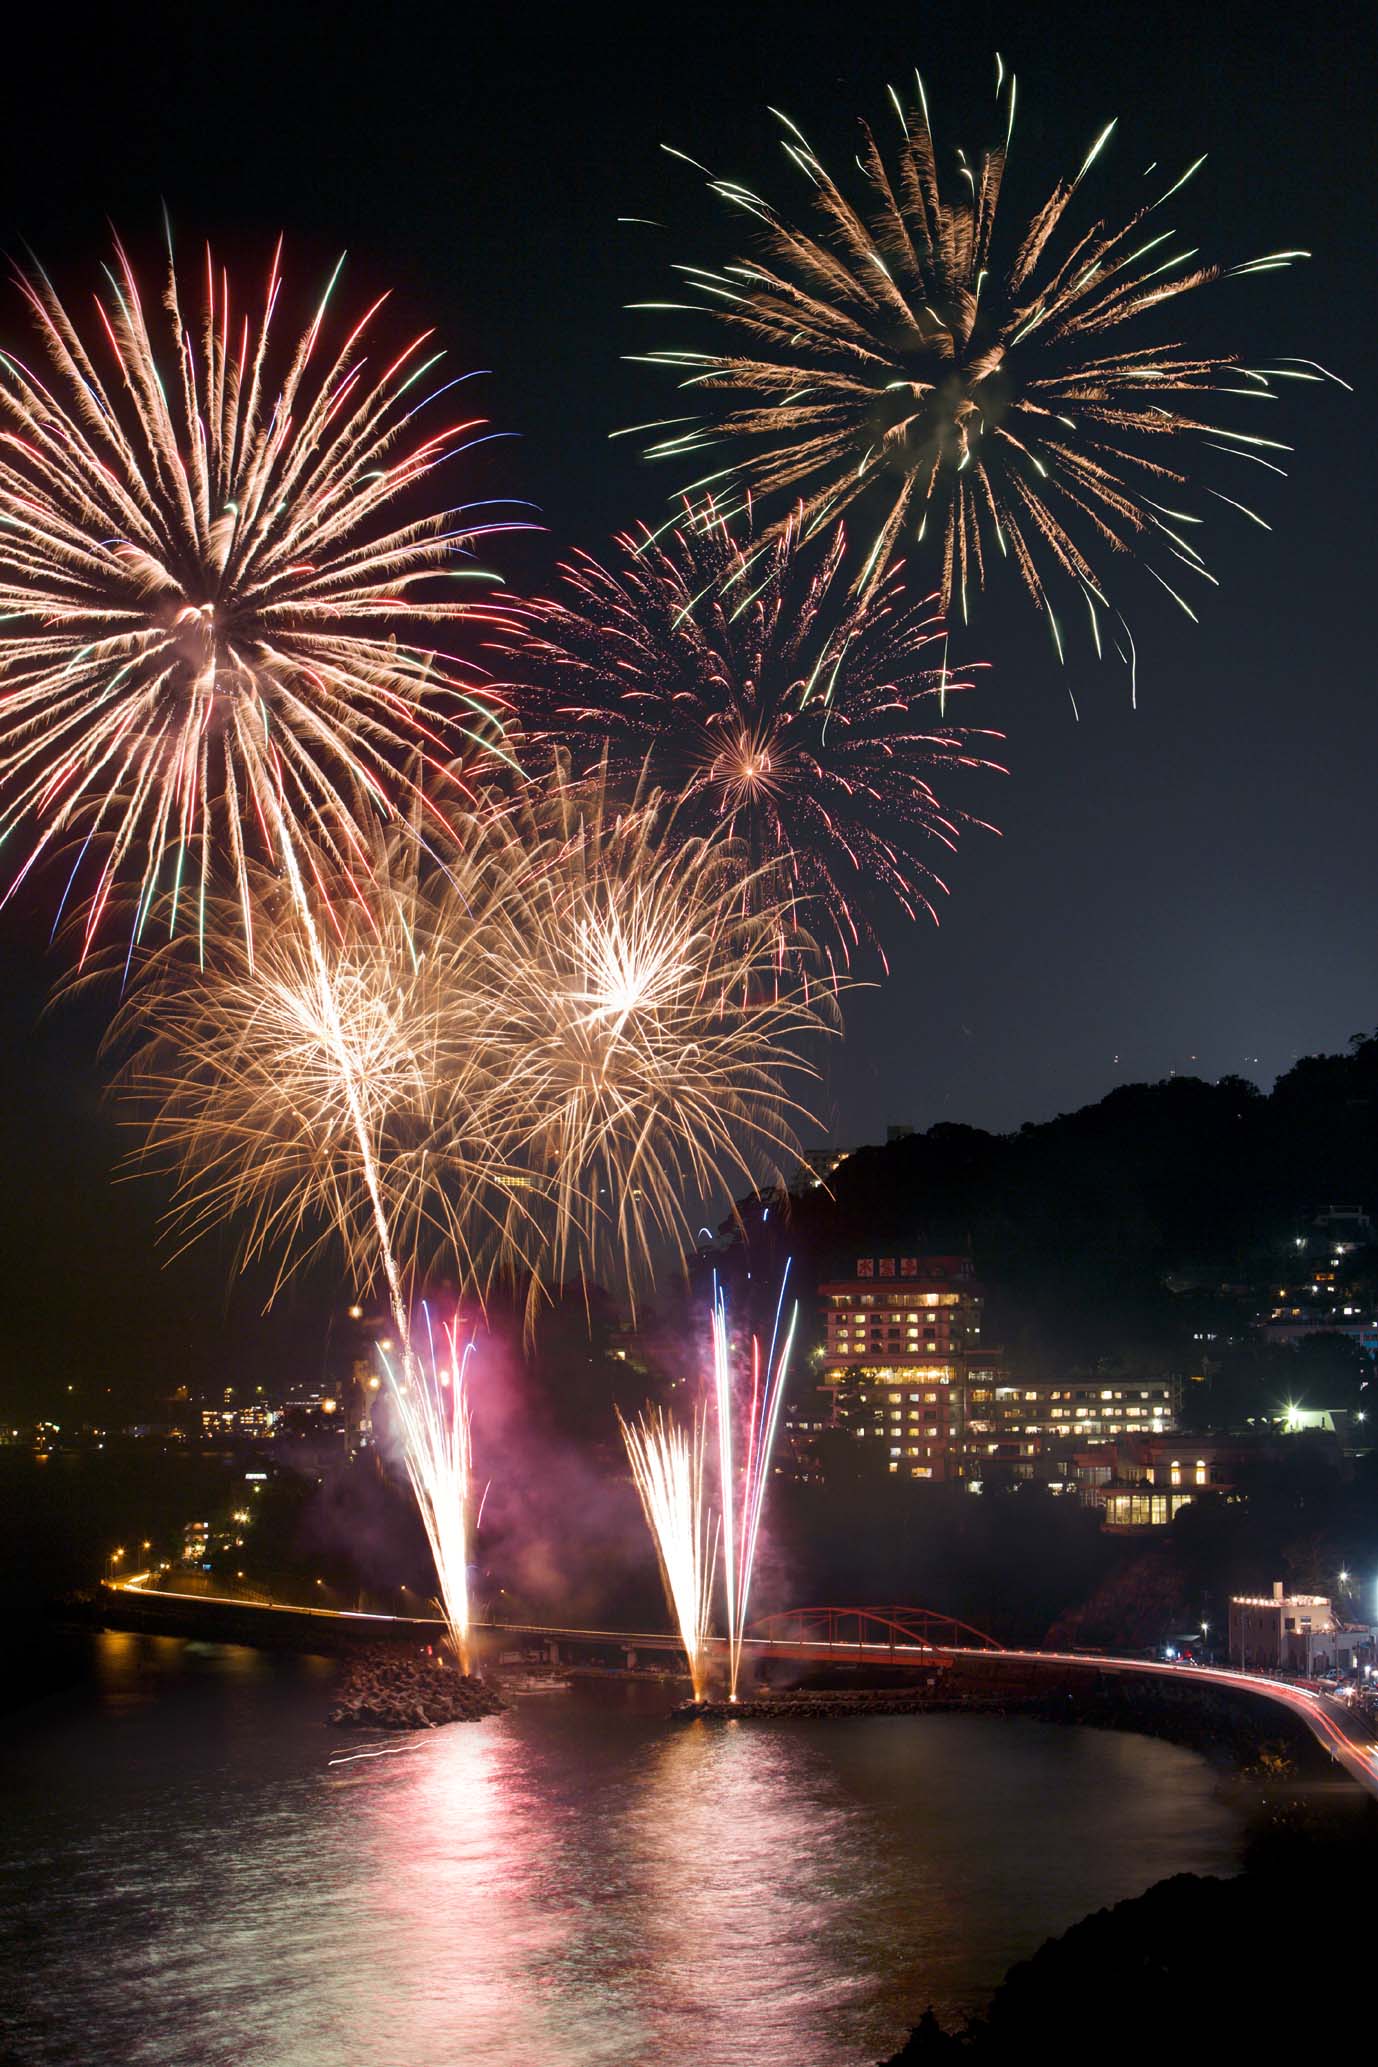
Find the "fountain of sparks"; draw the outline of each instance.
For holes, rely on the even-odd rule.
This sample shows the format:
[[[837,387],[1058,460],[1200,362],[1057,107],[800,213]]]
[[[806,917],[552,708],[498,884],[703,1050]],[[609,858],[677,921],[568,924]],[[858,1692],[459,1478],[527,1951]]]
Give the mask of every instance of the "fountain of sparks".
[[[798,1315],[797,1300],[782,1331],[782,1320],[790,1270],[787,1262],[781,1285],[767,1354],[763,1358],[760,1338],[751,1336],[749,1385],[738,1382],[733,1347],[728,1329],[726,1299],[715,1273],[712,1315],[713,1381],[718,1437],[724,1580],[729,1668],[729,1699],[736,1701],[745,1626],[771,1464]]]
[[[471,1669],[469,1581],[468,1577],[469,1519],[472,1501],[472,1455],[468,1370],[475,1343],[459,1344],[459,1317],[435,1327],[428,1305],[422,1302],[426,1351],[421,1353],[421,1330],[412,1331],[399,1369],[379,1351],[401,1427],[406,1468],[431,1549],[439,1587],[440,1605],[460,1669],[467,1676]]]
[[[705,1426],[698,1413],[689,1431],[659,1410],[644,1413],[631,1423],[618,1416],[634,1480],[657,1552],[668,1605],[676,1621],[687,1662],[695,1701],[706,1694],[712,1598],[719,1527],[704,1502]]]

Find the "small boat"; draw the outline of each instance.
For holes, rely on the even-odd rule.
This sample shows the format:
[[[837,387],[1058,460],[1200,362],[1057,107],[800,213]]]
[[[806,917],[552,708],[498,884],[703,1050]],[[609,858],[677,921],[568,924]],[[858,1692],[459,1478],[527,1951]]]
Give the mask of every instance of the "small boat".
[[[521,1674],[502,1673],[500,1680],[501,1688],[505,1695],[517,1697],[533,1694],[569,1692],[572,1682],[567,1678],[556,1675],[530,1672]]]

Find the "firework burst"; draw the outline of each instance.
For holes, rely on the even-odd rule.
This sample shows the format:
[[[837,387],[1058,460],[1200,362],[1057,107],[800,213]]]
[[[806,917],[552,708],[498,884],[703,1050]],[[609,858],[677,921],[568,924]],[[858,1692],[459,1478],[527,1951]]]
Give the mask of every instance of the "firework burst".
[[[454,963],[481,929],[490,883],[475,842],[456,852],[441,902],[421,868],[422,850],[399,833],[372,839],[368,871],[377,891],[367,906],[346,897],[326,906],[334,922],[323,930],[276,875],[250,866],[247,907],[260,944],[253,961],[234,927],[214,925],[209,959],[175,939],[149,957],[112,1023],[107,1046],[127,1053],[117,1082],[143,1130],[142,1161],[177,1174],[174,1223],[187,1240],[229,1221],[241,1224],[247,1256],[269,1256],[281,1280],[333,1239],[340,1244],[355,1282],[366,1287],[381,1273],[404,1341],[416,1267],[431,1249],[453,1252],[476,1273],[469,1241],[481,1221],[487,1234],[514,1225],[514,1206],[489,1149],[476,1136],[472,1114],[489,1094],[494,1057],[482,1002],[454,981]],[[437,939],[441,908],[467,896],[472,928],[444,954]]]
[[[192,304],[170,258],[161,309],[149,311],[130,262],[119,245],[87,337],[42,274],[19,282],[39,334],[39,368],[0,352],[0,837],[27,829],[27,853],[10,878],[9,895],[53,849],[74,853],[63,899],[83,897],[87,948],[118,885],[134,887],[136,936],[154,903],[202,931],[216,855],[226,855],[248,925],[248,853],[278,856],[293,839],[323,853],[346,886],[367,862],[365,826],[454,759],[465,740],[490,751],[501,739],[496,707],[459,668],[416,639],[418,629],[483,614],[454,584],[481,575],[470,555],[478,537],[511,526],[468,510],[419,513],[434,469],[482,440],[481,418],[418,419],[459,382],[441,379],[428,332],[371,368],[381,300],[329,343],[327,317],[339,267],[303,335],[279,346],[280,250],[245,308],[209,254]]]
[[[985,767],[974,742],[998,735],[963,731],[944,722],[947,698],[971,685],[948,669],[944,625],[928,606],[907,604],[897,571],[863,594],[848,594],[840,577],[845,541],[839,526],[827,541],[805,539],[794,521],[765,543],[741,538],[710,508],[687,510],[672,527],[620,538],[614,567],[582,555],[564,569],[564,595],[515,608],[522,632],[507,686],[526,727],[600,757],[621,780],[649,774],[679,802],[678,825],[696,836],[728,835],[761,895],[835,939],[844,963],[871,928],[867,906],[887,890],[910,917],[945,887],[920,854],[954,844],[967,815],[941,800],[933,783],[948,772]]]
[[[712,1600],[718,1531],[704,1499],[705,1431],[699,1416],[687,1431],[659,1410],[642,1414],[631,1424],[618,1416],[633,1477],[656,1549],[667,1601],[685,1652],[695,1701],[703,1699],[707,1690]]]
[[[1149,167],[1149,198],[1119,225],[1073,222],[1071,204],[1116,125],[1102,131],[1079,169],[1007,240],[996,215],[1014,121],[1015,79],[998,67],[1004,136],[974,162],[959,150],[950,177],[942,173],[921,79],[911,105],[890,90],[899,136],[887,152],[864,125],[856,201],[829,174],[794,123],[782,115],[785,151],[810,185],[817,224],[801,230],[753,191],[709,174],[712,191],[763,226],[759,252],[719,270],[680,268],[694,302],[639,306],[706,309],[735,335],[730,350],[656,350],[650,360],[682,371],[686,388],[742,398],[716,419],[674,418],[652,453],[677,460],[723,441],[744,450],[698,482],[800,497],[806,524],[822,523],[862,500],[877,517],[859,579],[877,579],[895,550],[923,543],[940,566],[942,606],[965,614],[994,554],[1010,557],[1062,645],[1045,580],[1054,568],[1085,598],[1098,650],[1107,595],[1098,563],[1106,552],[1156,550],[1147,568],[1191,616],[1176,567],[1212,580],[1188,532],[1202,520],[1173,506],[1188,483],[1189,453],[1199,444],[1278,472],[1279,440],[1216,420],[1216,397],[1269,397],[1276,381],[1325,379],[1324,369],[1298,358],[1260,366],[1145,332],[1156,315],[1215,280],[1284,267],[1307,253],[1282,250],[1229,266],[1203,260],[1163,212],[1203,162],[1172,179]],[[1237,497],[1212,488],[1204,493],[1263,524]]]
[[[233,1218],[245,1227],[249,1252],[275,1257],[282,1276],[327,1240],[339,1240],[360,1285],[382,1272],[402,1337],[417,1278],[437,1259],[480,1293],[496,1280],[525,1285],[532,1319],[544,1288],[573,1274],[610,1278],[632,1292],[666,1255],[691,1249],[699,1217],[794,1164],[801,1111],[791,1087],[812,1073],[808,1045],[837,1023],[830,997],[776,964],[774,944],[785,922],[774,908],[743,913],[739,870],[724,845],[677,838],[671,809],[655,794],[620,808],[601,781],[566,781],[558,772],[502,811],[495,800],[458,824],[458,846],[437,856],[397,833],[370,850],[371,901],[325,900],[321,925],[276,876],[251,870],[250,907],[261,945],[253,963],[234,929],[215,930],[210,960],[176,939],[148,959],[110,1034],[126,1057],[119,1079],[143,1126],[145,1160],[179,1174],[176,1217],[188,1238]]]
[[[497,901],[498,926],[486,936],[487,970],[465,972],[491,996],[502,1071],[482,1120],[482,1136],[497,1145],[502,1167],[529,1172],[528,1211],[542,1223],[545,1267],[554,1278],[614,1276],[634,1299],[637,1284],[654,1278],[658,1253],[691,1252],[703,1211],[790,1169],[798,1156],[797,1125],[806,1115],[791,1088],[815,1074],[808,1050],[838,1023],[831,1000],[801,969],[805,951],[785,912],[757,887],[726,841],[679,836],[675,807],[657,792],[641,793],[631,805],[617,802],[604,767],[589,782],[557,777],[526,795],[506,824],[516,857],[514,893]],[[781,937],[796,948],[781,964]]]

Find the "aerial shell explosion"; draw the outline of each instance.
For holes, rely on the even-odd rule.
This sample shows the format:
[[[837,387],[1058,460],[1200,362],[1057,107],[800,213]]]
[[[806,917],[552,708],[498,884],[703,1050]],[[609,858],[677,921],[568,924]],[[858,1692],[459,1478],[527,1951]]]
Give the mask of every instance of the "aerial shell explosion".
[[[502,753],[500,708],[472,671],[438,655],[420,631],[486,615],[484,604],[455,595],[455,582],[491,581],[471,558],[476,540],[513,525],[490,512],[426,508],[431,474],[484,439],[483,419],[467,413],[419,423],[459,381],[441,378],[429,331],[412,338],[375,374],[369,367],[382,298],[331,341],[327,320],[338,267],[303,334],[279,346],[280,246],[258,294],[241,297],[207,251],[193,315],[169,248],[161,311],[149,312],[132,264],[119,243],[89,338],[41,272],[19,282],[39,334],[40,363],[0,353],[0,835],[30,827],[28,850],[4,893],[11,896],[48,854],[71,855],[59,909],[77,898],[86,953],[117,889],[132,888],[131,951],[156,900],[167,924],[204,935],[211,887],[225,861],[248,929],[250,855],[293,869],[323,854],[332,884],[358,895],[369,826],[399,805],[454,788],[456,761]]]
[[[931,601],[911,602],[895,569],[864,594],[846,592],[843,527],[820,539],[792,519],[777,536],[759,540],[709,506],[685,509],[673,524],[620,537],[608,566],[583,553],[565,566],[559,594],[510,607],[520,633],[502,684],[527,732],[587,764],[605,756],[611,775],[625,785],[650,778],[678,800],[676,825],[699,839],[725,834],[743,858],[755,900],[775,905],[846,967],[860,941],[874,939],[874,907],[888,897],[911,919],[946,889],[930,857],[953,849],[969,814],[943,790],[965,772],[990,768],[983,745],[999,735],[953,726],[946,705],[972,684],[949,665],[947,632]]]
[[[895,551],[933,553],[944,608],[965,616],[994,555],[1011,559],[1063,650],[1047,580],[1054,571],[1086,607],[1098,651],[1105,628],[1130,641],[1103,569],[1107,555],[1133,553],[1190,617],[1196,614],[1176,583],[1214,579],[1191,536],[1203,515],[1180,507],[1202,447],[1278,474],[1283,441],[1231,422],[1240,400],[1269,399],[1277,382],[1333,379],[1310,359],[1280,356],[1261,366],[1148,329],[1155,318],[1213,282],[1288,266],[1308,253],[1283,249],[1229,265],[1203,259],[1164,212],[1205,160],[1170,178],[1149,167],[1149,197],[1118,224],[1074,219],[1071,205],[1116,128],[1111,122],[1028,222],[1006,239],[997,212],[1014,125],[1016,79],[997,65],[1004,135],[974,161],[957,150],[952,175],[944,175],[921,77],[910,101],[889,90],[898,136],[886,147],[863,125],[858,200],[832,177],[795,123],[781,114],[785,152],[809,184],[816,222],[806,229],[741,183],[708,174],[711,190],[761,227],[753,250],[723,267],[679,266],[681,286],[695,300],[638,304],[650,310],[700,313],[732,333],[722,349],[663,348],[639,356],[680,373],[688,395],[725,398],[722,412],[673,418],[650,452],[677,465],[711,449],[721,461],[683,487],[727,499],[790,497],[810,528],[857,508],[871,516],[858,581],[879,581]],[[1203,493],[1267,529],[1265,519],[1223,486]]]

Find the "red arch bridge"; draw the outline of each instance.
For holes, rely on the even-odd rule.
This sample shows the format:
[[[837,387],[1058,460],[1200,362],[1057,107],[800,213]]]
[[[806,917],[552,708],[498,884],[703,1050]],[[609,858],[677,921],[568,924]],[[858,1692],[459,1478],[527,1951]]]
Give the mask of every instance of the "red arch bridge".
[[[771,1615],[749,1625],[743,1644],[744,1659],[839,1665],[908,1667],[1032,1687],[1050,1682],[1139,1675],[1260,1695],[1292,1710],[1348,1773],[1371,1793],[1378,1796],[1378,1744],[1362,1719],[1322,1686],[1233,1669],[1085,1652],[1008,1649],[975,1627],[936,1611],[892,1605],[842,1608],[818,1605]],[[302,1607],[225,1596],[185,1595],[148,1584],[153,1575],[145,1572],[101,1587],[117,1625],[251,1644],[279,1642],[305,1651],[394,1634],[435,1636],[443,1626],[436,1617],[410,1618]],[[684,1655],[678,1638],[667,1632],[579,1629],[534,1624],[478,1623],[473,1633],[480,1656],[539,1655],[552,1663],[601,1662],[635,1665],[659,1655],[675,1661]],[[725,1656],[726,1640],[716,1639],[715,1650]]]
[[[780,1612],[749,1623],[742,1641],[743,1658],[749,1662],[780,1661],[944,1668],[955,1654],[989,1653],[1007,1655],[993,1637],[967,1623],[935,1610],[888,1605],[864,1607],[814,1606]],[[679,1636],[666,1632],[632,1632],[591,1629],[571,1630],[531,1624],[476,1624],[474,1633],[480,1644],[509,1640],[519,1648],[534,1641],[542,1646],[549,1662],[571,1662],[614,1646],[633,1664],[660,1655],[683,1658]],[[725,1637],[716,1637],[710,1644],[711,1653],[725,1660],[728,1647]]]

